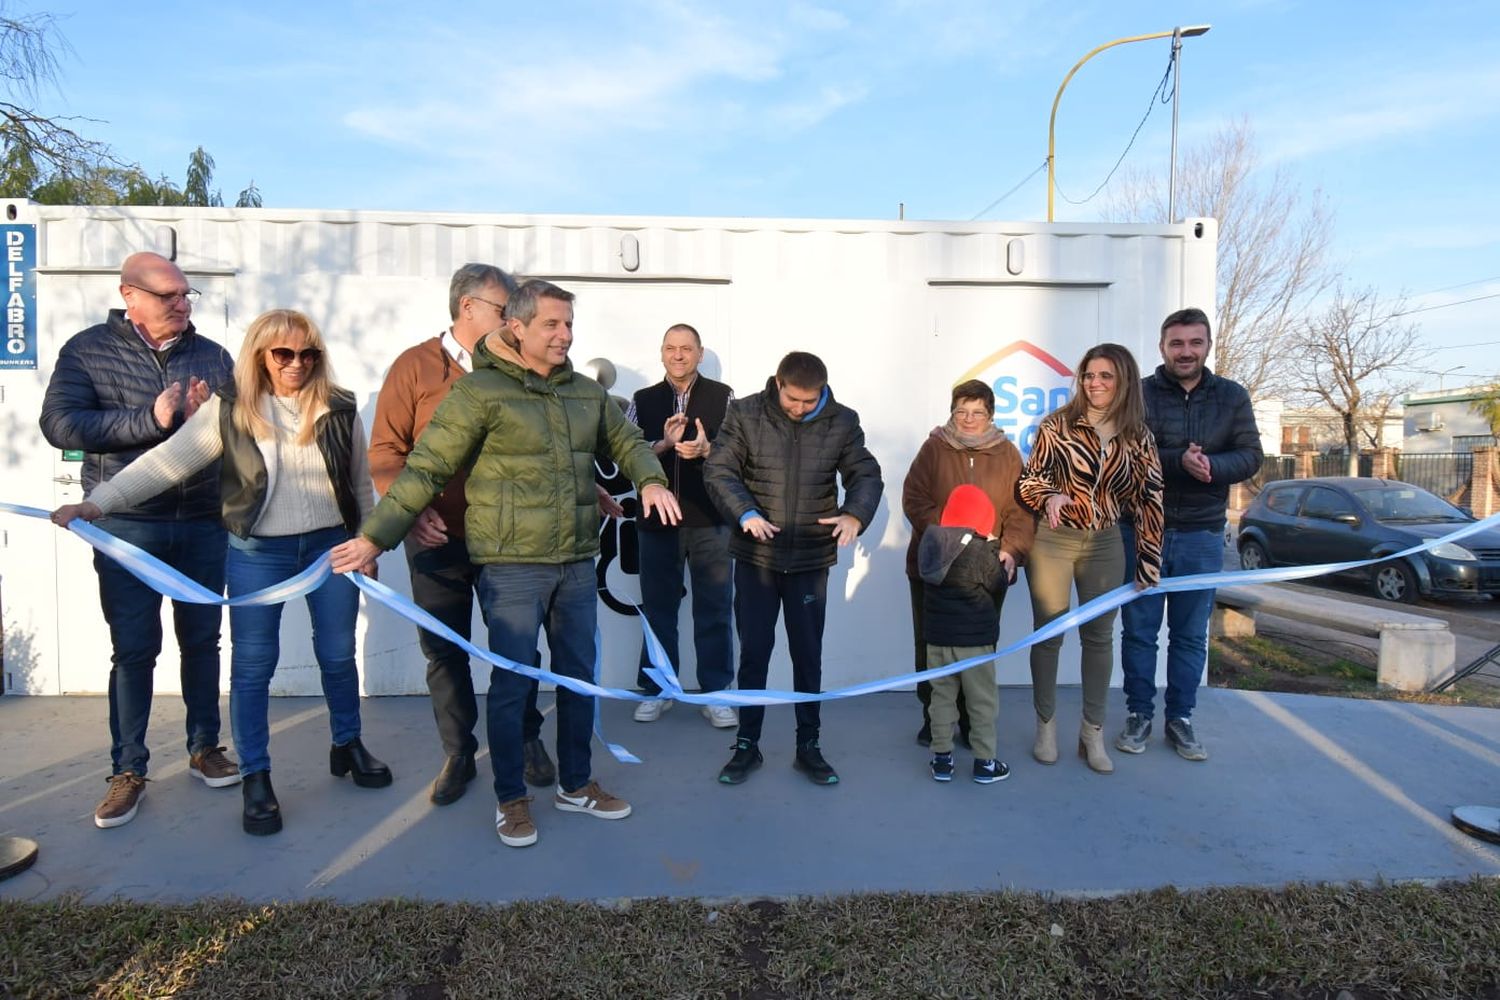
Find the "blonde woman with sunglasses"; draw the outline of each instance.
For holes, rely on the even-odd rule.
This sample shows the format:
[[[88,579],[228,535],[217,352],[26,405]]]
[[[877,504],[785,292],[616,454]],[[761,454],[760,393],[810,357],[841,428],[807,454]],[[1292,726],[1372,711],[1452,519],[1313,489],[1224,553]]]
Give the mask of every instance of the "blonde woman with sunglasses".
[[[228,594],[235,598],[297,575],[351,535],[373,506],[365,432],[351,393],[335,385],[320,331],[310,318],[294,310],[271,310],[250,323],[236,362],[233,381],[209,398],[179,432],[90,493],[84,502],[59,508],[53,520],[64,526],[75,516],[91,520],[167,490],[216,460],[221,460],[222,519],[230,535],[226,571]],[[266,836],[282,829],[282,816],[270,779],[268,688],[278,660],[282,604],[231,608],[231,722],[243,776],[244,828],[247,833]],[[306,596],[331,729],[330,770],[336,776],[350,774],[360,787],[385,787],[392,782],[391,771],[362,745],[354,633],[359,592],[347,577],[334,575]],[[362,569],[373,576],[373,562]]]

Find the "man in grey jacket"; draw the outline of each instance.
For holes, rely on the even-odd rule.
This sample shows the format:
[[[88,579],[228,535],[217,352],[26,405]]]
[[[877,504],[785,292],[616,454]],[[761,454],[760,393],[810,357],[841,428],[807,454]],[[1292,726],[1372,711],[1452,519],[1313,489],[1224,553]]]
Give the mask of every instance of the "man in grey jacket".
[[[1252,477],[1261,467],[1262,449],[1249,395],[1240,384],[1214,374],[1205,364],[1212,343],[1209,318],[1201,309],[1190,308],[1172,313],[1163,321],[1159,346],[1164,363],[1141,381],[1148,424],[1155,438],[1163,469],[1165,529],[1162,550],[1162,578],[1222,570],[1229,485]],[[1215,597],[1212,588],[1139,597],[1123,607],[1122,669],[1129,716],[1114,746],[1125,753],[1143,753],[1152,730],[1158,639],[1165,610],[1168,627],[1168,684],[1165,700],[1167,741],[1184,760],[1203,761],[1208,755],[1189,721],[1207,662],[1207,628]],[[1133,531],[1124,532],[1127,556],[1135,551]]]

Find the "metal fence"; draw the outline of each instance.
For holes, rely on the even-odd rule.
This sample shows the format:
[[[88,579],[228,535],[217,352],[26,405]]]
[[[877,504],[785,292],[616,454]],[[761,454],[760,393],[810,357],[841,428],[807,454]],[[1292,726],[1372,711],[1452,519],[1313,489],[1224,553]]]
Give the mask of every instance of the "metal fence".
[[[1340,451],[1316,455],[1313,460],[1313,476],[1318,477],[1343,477],[1349,474],[1347,456]],[[1363,454],[1358,457],[1357,476],[1368,477],[1372,474],[1373,464],[1372,455]]]
[[[1276,481],[1295,478],[1296,474],[1296,457],[1289,455],[1265,455],[1260,468],[1245,484],[1252,495],[1258,494],[1268,484]]]
[[[1460,453],[1409,454],[1400,452],[1396,457],[1396,478],[1451,500],[1468,486],[1472,477],[1473,453]]]

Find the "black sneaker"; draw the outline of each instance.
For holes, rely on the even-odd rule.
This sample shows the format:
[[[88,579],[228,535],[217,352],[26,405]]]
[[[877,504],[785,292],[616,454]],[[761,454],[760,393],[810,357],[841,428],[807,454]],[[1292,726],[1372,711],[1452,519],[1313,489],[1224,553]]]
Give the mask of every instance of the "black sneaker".
[[[929,766],[932,777],[936,782],[951,782],[954,771],[954,765],[952,753],[934,753],[931,758]]]
[[[719,774],[718,781],[725,784],[737,784],[745,781],[750,771],[760,767],[763,762],[763,757],[756,743],[748,739],[741,738],[733,745],[734,753],[728,762],[724,765]]]
[[[975,759],[973,763],[972,776],[974,782],[982,784],[995,783],[1007,779],[1011,773],[1007,764],[996,759]]]
[[[1169,719],[1166,728],[1167,739],[1179,756],[1190,761],[1205,761],[1209,754],[1196,737],[1190,721],[1184,718]]]
[[[833,785],[839,782],[838,775],[822,754],[817,740],[812,740],[798,747],[793,765],[798,770],[804,773],[812,783],[822,785]]]
[[[1115,748],[1125,753],[1138,754],[1145,752],[1152,729],[1152,717],[1132,712],[1127,718],[1124,728],[1115,740]]]

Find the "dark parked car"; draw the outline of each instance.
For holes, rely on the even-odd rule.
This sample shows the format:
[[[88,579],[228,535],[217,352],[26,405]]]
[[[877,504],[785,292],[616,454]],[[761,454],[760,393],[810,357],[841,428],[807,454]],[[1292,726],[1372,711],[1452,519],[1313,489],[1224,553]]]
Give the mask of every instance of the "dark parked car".
[[[1241,566],[1249,570],[1278,565],[1306,565],[1378,558],[1442,536],[1476,520],[1469,513],[1418,487],[1388,479],[1330,478],[1279,481],[1268,485],[1243,513],[1237,542]],[[1377,595],[1391,601],[1412,602],[1420,596],[1475,597],[1500,593],[1500,530],[1489,529],[1419,554],[1355,570],[1352,574],[1368,581]]]

